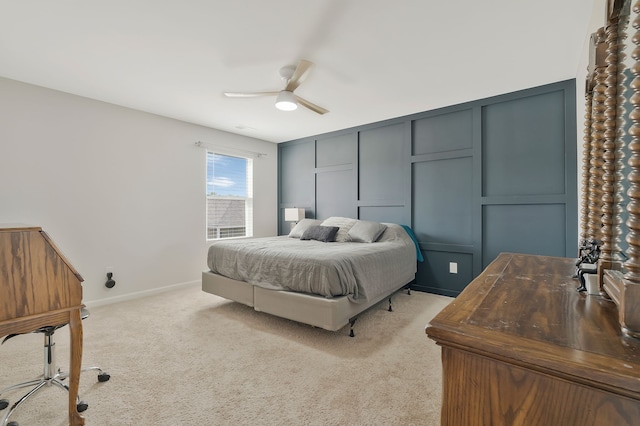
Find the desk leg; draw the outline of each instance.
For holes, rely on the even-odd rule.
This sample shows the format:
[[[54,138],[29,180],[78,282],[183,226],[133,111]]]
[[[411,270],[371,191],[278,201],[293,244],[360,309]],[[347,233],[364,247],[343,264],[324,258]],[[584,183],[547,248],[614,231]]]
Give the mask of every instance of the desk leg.
[[[70,348],[69,394],[69,424],[73,426],[84,425],[86,420],[77,412],[77,398],[79,390],[80,372],[81,368],[83,336],[80,309],[70,311],[70,323],[69,321],[71,343]]]

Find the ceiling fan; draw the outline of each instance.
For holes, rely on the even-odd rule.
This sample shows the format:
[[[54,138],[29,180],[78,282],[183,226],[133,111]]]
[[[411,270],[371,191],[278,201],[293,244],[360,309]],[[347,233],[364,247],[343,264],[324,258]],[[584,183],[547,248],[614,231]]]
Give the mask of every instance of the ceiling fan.
[[[326,114],[328,110],[296,95],[294,92],[304,80],[313,66],[312,62],[305,60],[300,60],[297,66],[288,66],[282,67],[279,71],[280,76],[286,83],[285,89],[279,91],[257,92],[224,92],[224,95],[231,98],[243,98],[269,96],[276,96],[275,107],[284,111],[291,111],[297,109],[299,104],[319,114]]]

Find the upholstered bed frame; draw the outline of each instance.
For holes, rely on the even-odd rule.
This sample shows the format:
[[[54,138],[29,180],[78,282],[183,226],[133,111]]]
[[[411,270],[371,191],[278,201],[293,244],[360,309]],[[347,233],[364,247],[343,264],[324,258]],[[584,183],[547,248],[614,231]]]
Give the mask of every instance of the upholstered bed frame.
[[[331,331],[337,331],[350,323],[353,337],[353,326],[358,315],[388,297],[391,311],[391,295],[413,282],[417,270],[415,238],[401,225],[380,223],[347,218],[331,217],[322,222],[312,219],[301,220],[288,236],[271,237],[219,242],[209,247],[207,262],[210,270],[202,272],[202,290],[252,307],[256,310]],[[330,230],[334,237],[325,242],[324,233]]]
[[[415,273],[409,273],[403,277],[398,277],[397,281],[388,292],[364,303],[355,303],[349,300],[348,296],[330,298],[302,293],[278,290],[272,290],[228,278],[205,270],[202,274],[202,290],[252,307],[257,311],[263,312],[335,332],[350,323],[350,335],[354,336],[353,327],[358,315],[385,299],[389,299],[389,310],[391,310],[391,296],[396,292],[404,287],[408,287],[415,277]]]

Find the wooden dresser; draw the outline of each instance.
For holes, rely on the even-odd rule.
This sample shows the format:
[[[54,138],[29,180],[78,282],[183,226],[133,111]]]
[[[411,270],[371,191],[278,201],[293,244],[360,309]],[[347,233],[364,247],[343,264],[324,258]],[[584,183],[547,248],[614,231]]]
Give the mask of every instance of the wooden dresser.
[[[621,334],[616,305],[607,299],[576,292],[578,281],[572,278],[575,271],[574,259],[502,253],[448,306],[439,313],[426,328],[427,335],[442,347],[443,386],[442,425],[563,425],[640,425],[640,341]]]
[[[0,224],[0,337],[15,333],[27,333],[44,326],[64,324],[68,323],[71,337],[69,380],[69,424],[74,425],[84,425],[84,418],[77,413],[76,401],[78,391],[82,352],[82,327],[80,313],[82,306],[82,284],[83,279],[68,261],[45,232],[39,227],[11,224]],[[0,348],[1,352],[9,348]]]

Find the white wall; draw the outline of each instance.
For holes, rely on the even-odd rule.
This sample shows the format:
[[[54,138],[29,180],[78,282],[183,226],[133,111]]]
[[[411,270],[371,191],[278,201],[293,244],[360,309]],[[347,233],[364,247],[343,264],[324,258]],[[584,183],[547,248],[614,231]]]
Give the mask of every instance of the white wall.
[[[83,287],[85,304],[95,305],[137,296],[170,286],[198,282],[206,265],[207,243],[205,239],[205,150],[193,144],[198,141],[265,153],[266,157],[254,159],[254,235],[259,236],[277,235],[277,144],[236,135],[27,84],[0,78],[0,223],[16,222],[42,226],[85,279]],[[104,287],[106,266],[112,266],[117,284],[112,290]]]

